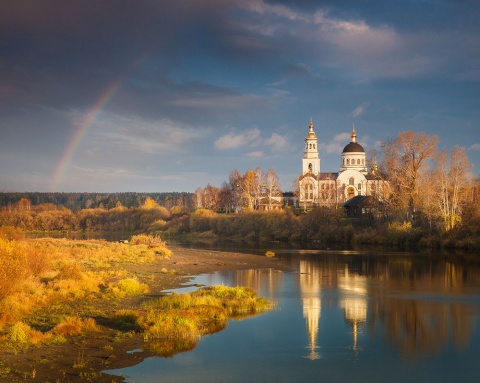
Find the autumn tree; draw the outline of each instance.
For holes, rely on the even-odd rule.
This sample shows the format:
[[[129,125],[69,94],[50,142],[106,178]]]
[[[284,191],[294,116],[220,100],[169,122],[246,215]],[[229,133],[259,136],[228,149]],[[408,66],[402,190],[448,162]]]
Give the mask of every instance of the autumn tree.
[[[243,199],[244,199],[246,207],[252,211],[255,207],[256,189],[258,182],[256,173],[252,170],[248,170],[243,178],[243,183],[241,186]]]
[[[199,187],[195,189],[194,196],[194,204],[195,208],[200,208],[204,207],[204,202],[203,195],[204,197],[204,192],[203,188]]]
[[[233,196],[233,191],[229,183],[225,182],[224,181],[220,189],[219,198],[219,208],[229,214],[234,207]]]
[[[230,172],[228,185],[232,192],[233,209],[236,213],[243,204],[243,176],[238,170],[234,170]]]
[[[146,209],[158,208],[159,206],[159,204],[152,198],[148,196],[147,197],[142,207]]]
[[[30,210],[31,208],[31,202],[29,199],[25,198],[21,198],[17,204],[17,209],[21,211],[26,210]]]
[[[445,231],[449,231],[455,227],[460,221],[462,205],[468,200],[472,177],[471,172],[473,166],[469,161],[464,149],[456,145],[448,154],[445,149],[441,151],[436,163],[433,180],[435,181],[435,188],[438,193],[437,199],[439,208],[444,224]]]
[[[220,209],[220,188],[207,184],[207,185],[204,190],[204,207],[208,208],[215,211]]]
[[[272,203],[277,200],[278,202],[278,197],[282,197],[282,192],[277,173],[272,169],[268,169],[266,173],[265,173],[263,177],[262,184],[264,187],[266,196],[268,203],[268,210],[272,210]]]
[[[428,135],[424,132],[418,133],[411,131],[400,132],[397,137],[383,143],[384,158],[381,165],[381,169],[383,173],[388,175],[392,188],[392,200],[399,209],[406,210],[406,220],[413,220],[418,205],[419,193],[419,184],[420,178],[428,166],[428,160],[434,157],[436,153],[438,144],[438,137],[435,135]]]
[[[262,170],[258,166],[255,170],[247,170],[245,174],[243,175],[236,170],[231,172],[229,178],[229,184],[233,194],[232,199],[235,206],[235,212],[239,206],[252,210],[258,209],[259,203],[261,196],[261,184]]]

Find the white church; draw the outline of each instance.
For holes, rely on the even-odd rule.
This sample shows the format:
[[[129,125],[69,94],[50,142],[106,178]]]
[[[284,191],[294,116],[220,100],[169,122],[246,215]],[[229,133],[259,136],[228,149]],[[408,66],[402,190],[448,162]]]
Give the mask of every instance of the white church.
[[[385,185],[378,173],[377,167],[374,161],[371,170],[367,169],[367,161],[364,148],[356,140],[355,126],[352,128],[351,141],[344,148],[341,154],[341,162],[338,172],[321,172],[318,142],[311,119],[305,141],[305,147],[302,162],[302,175],[298,178],[299,185],[298,206],[305,209],[317,206],[333,207],[342,205],[347,201],[356,196],[371,196],[378,200],[385,189]]]

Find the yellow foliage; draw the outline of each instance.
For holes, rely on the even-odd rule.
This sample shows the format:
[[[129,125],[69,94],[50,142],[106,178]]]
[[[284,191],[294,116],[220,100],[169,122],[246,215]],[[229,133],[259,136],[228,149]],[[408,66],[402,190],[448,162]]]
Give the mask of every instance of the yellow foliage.
[[[94,319],[90,318],[83,319],[79,317],[76,316],[72,317],[66,317],[50,331],[56,335],[67,336],[71,336],[81,334],[82,332],[89,331],[87,332],[95,331],[98,329],[97,325]]]
[[[159,204],[152,199],[151,197],[147,197],[143,205],[144,208],[149,209],[159,207]]]
[[[134,295],[143,294],[148,292],[148,287],[146,284],[140,283],[137,279],[133,278],[126,278],[128,279],[123,279],[114,283],[110,283],[108,289],[116,298],[122,298],[128,295]]]
[[[9,330],[7,334],[8,339],[15,350],[22,349],[26,349],[31,344],[35,345],[47,339],[51,335],[46,335],[41,332],[31,328],[30,326],[20,321],[14,324]]]
[[[0,239],[0,300],[15,291],[19,289],[30,273],[27,260],[26,245],[20,242]]]
[[[396,232],[406,232],[411,231],[412,227],[412,226],[411,222],[404,222],[402,223],[398,222],[388,223],[388,230],[390,230]]]

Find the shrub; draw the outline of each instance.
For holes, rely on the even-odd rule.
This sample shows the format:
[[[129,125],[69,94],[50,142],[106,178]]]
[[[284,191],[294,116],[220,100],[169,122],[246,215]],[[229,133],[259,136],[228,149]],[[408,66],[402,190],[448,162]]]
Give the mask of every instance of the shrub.
[[[154,246],[164,246],[165,244],[161,239],[160,237],[143,234],[138,234],[140,235],[135,235],[130,238],[130,243],[134,245],[141,245],[141,244],[153,247]]]
[[[168,228],[168,223],[164,220],[160,219],[152,223],[149,229],[149,231],[162,231]]]
[[[20,240],[25,238],[25,235],[22,230],[19,229],[12,226],[2,226],[4,227],[0,227],[0,239],[3,239],[11,241],[12,240]]]
[[[83,273],[81,267],[77,264],[66,264],[61,270],[57,276],[58,279],[63,280],[71,279],[74,280],[81,280],[83,276]]]
[[[110,321],[112,326],[117,329],[122,331],[137,330],[138,328],[138,324],[139,314],[134,311],[130,310],[118,310],[112,317]]]
[[[135,245],[143,245],[147,246],[153,250],[156,256],[159,256],[163,258],[168,258],[173,255],[171,251],[166,247],[166,243],[158,236],[154,236],[143,234],[139,234],[141,235],[136,235],[131,237],[130,244]]]
[[[118,298],[122,298],[128,295],[137,295],[144,294],[148,292],[148,287],[146,284],[140,283],[137,279],[133,278],[126,278],[128,279],[123,279],[109,285],[108,289],[114,296]]]
[[[37,344],[49,337],[41,332],[31,328],[30,326],[20,321],[12,325],[7,333],[7,337],[14,352],[21,350],[27,349],[31,344]]]
[[[0,238],[0,301],[7,296],[20,288],[22,284],[31,272],[28,266],[26,246],[20,242],[7,240]]]
[[[30,269],[34,276],[37,276],[42,273],[46,271],[50,268],[50,261],[48,253],[46,249],[41,247],[38,244],[31,247],[31,248],[27,253],[27,261]]]
[[[77,316],[71,317],[66,317],[51,330],[52,334],[63,336],[71,336],[80,334],[85,331],[91,332],[92,331],[96,331],[98,328],[96,323],[94,319],[90,318],[83,319]]]
[[[29,341],[29,331],[32,329],[28,325],[22,322],[16,322],[10,329],[8,332],[8,339],[14,343],[21,344],[27,344]]]
[[[265,253],[265,256],[270,257],[275,257],[275,253],[273,251],[269,250]]]

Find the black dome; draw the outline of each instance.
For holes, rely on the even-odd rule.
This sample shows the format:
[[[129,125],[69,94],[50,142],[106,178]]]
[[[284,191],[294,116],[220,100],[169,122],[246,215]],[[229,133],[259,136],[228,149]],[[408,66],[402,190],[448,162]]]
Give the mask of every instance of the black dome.
[[[363,147],[359,144],[355,142],[350,142],[348,145],[347,144],[343,150],[343,153],[350,152],[365,152]]]

